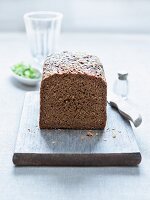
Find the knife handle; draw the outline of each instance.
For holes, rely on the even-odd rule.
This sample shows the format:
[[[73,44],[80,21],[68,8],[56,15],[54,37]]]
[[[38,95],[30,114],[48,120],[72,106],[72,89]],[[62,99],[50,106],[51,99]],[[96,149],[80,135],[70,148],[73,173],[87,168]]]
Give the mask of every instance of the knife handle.
[[[140,125],[142,122],[142,118],[140,114],[131,106],[124,100],[117,98],[115,98],[115,101],[110,101],[110,105],[117,108],[120,114],[128,120],[132,121],[135,127],[141,126]]]

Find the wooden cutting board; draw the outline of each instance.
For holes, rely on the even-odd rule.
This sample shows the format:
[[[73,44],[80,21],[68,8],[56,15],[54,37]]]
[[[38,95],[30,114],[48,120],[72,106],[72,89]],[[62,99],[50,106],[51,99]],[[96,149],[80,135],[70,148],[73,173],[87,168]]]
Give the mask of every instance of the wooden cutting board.
[[[38,125],[39,115],[39,92],[30,92],[26,94],[18,134],[15,150],[13,157],[13,163],[17,166],[135,166],[141,162],[141,155],[138,148],[132,128],[129,122],[122,118],[119,113],[108,105],[107,108],[107,124],[105,130],[78,130],[54,129],[50,130],[46,129],[40,130]]]

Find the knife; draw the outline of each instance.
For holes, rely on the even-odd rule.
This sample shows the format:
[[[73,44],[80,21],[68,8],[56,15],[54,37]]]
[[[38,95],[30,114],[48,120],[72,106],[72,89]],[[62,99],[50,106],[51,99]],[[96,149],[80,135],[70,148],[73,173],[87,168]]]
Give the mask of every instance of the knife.
[[[140,113],[132,106],[126,101],[122,98],[110,92],[109,92],[107,96],[107,101],[110,105],[111,106],[117,108],[119,113],[125,118],[133,123],[135,127],[141,126],[140,125],[142,122],[142,117]]]

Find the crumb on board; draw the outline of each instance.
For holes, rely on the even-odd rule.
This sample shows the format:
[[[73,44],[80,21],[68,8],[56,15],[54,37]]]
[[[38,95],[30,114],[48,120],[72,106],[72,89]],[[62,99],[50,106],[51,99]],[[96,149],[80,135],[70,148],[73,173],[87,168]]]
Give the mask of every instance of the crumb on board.
[[[30,128],[28,128],[29,133],[30,132]]]
[[[57,141],[52,141],[52,144],[55,144],[56,142]]]
[[[96,133],[94,131],[90,130],[88,130],[86,136],[92,137],[96,135]]]
[[[112,133],[112,137],[115,138],[116,138],[117,134],[116,136],[116,131],[113,130]]]
[[[93,137],[98,136],[98,133],[93,132],[95,131],[89,130],[88,130],[86,134],[87,135],[83,135],[79,138],[82,140],[86,139],[88,137]]]
[[[108,127],[105,131],[105,133],[110,132],[110,129]]]

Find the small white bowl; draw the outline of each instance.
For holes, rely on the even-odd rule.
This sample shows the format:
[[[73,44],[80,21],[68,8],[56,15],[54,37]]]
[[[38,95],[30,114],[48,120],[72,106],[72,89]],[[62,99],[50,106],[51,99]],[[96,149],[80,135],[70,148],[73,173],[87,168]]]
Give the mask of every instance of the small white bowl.
[[[32,79],[23,77],[18,75],[14,72],[13,71],[11,66],[10,69],[10,70],[13,77],[21,83],[29,86],[34,86],[38,84],[41,80],[42,75],[41,74],[41,73],[38,69],[34,68],[40,75],[40,77],[38,78]]]

